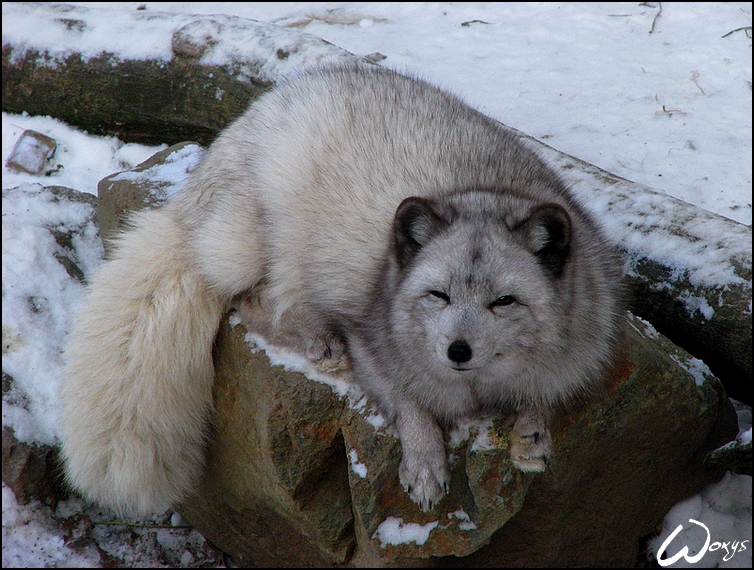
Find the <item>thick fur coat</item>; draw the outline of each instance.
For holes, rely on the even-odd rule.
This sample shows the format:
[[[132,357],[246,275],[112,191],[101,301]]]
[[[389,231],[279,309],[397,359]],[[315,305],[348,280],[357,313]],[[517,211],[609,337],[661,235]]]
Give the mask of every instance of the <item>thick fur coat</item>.
[[[549,410],[589,388],[599,379],[614,349],[620,326],[618,263],[595,223],[575,201],[559,178],[508,129],[425,82],[374,66],[340,66],[304,73],[260,98],[215,141],[184,189],[162,208],[134,215],[131,228],[119,237],[113,258],[94,276],[69,349],[62,395],[63,452],[69,481],[91,499],[129,513],[161,510],[192,492],[203,470],[203,453],[212,403],[212,344],[222,313],[234,299],[251,294],[263,297],[268,326],[300,338],[313,358],[334,358],[346,350],[356,379],[398,429],[402,444],[401,482],[422,509],[432,508],[447,490],[449,473],[441,426],[486,408],[506,408],[518,412],[510,458],[522,470],[544,470],[550,455]]]

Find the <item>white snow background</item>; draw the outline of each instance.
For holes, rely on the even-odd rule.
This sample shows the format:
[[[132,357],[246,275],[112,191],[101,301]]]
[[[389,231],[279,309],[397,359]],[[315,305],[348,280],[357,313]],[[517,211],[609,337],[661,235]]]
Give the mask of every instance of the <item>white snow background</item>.
[[[558,149],[614,173],[748,225],[751,221],[752,108],[751,103],[751,3],[324,3],[93,2],[72,4],[116,10],[109,21],[117,21],[118,11],[146,10],[192,14],[229,14],[290,27],[318,36],[357,55],[383,53],[382,65],[414,73],[457,94],[483,112]],[[3,369],[23,388],[25,401],[3,401],[3,426],[12,426],[21,441],[56,444],[57,393],[61,364],[60,352],[83,289],[53,260],[56,244],[47,242],[45,226],[75,224],[82,214],[41,200],[7,199],[3,192]],[[112,520],[112,515],[72,499],[59,505],[56,513],[39,503],[20,507],[11,490],[3,486],[3,567],[101,566],[104,551],[132,566],[223,566],[223,560],[196,531],[181,528],[140,530],[121,526],[97,526],[98,547],[76,551],[63,541],[66,531],[57,519],[84,512],[95,521]],[[140,163],[162,147],[147,147],[83,133],[49,118],[2,114],[2,165],[24,129],[35,129],[57,140],[55,162],[63,166],[49,176],[20,174],[3,166],[3,189],[30,183],[66,186],[94,194],[100,178]],[[676,506],[665,519],[663,535],[653,544],[654,550],[680,523],[685,526],[668,555],[687,543],[690,549],[704,542],[690,518],[709,526],[712,546],[698,564],[679,562],[673,566],[751,567],[751,477],[729,474],[722,482]],[[56,31],[32,24],[26,29],[7,29],[3,18],[3,38],[46,38],[54,44]],[[93,270],[101,258],[100,246],[90,234],[82,269]],[[149,49],[150,35],[136,28],[132,46],[121,46],[124,52]],[[180,526],[180,521],[168,513],[156,522]],[[150,540],[134,541],[134,533],[146,534]],[[30,298],[39,304],[32,312],[27,305]],[[406,540],[398,534],[385,540]],[[14,9],[3,2],[3,12]]]

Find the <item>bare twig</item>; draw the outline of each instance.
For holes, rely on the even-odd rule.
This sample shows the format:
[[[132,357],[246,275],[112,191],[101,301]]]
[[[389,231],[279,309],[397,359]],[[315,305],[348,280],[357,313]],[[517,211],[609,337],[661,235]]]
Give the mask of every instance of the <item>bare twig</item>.
[[[664,104],[663,106],[662,104],[662,111],[669,116],[671,116],[674,114],[679,114],[684,115],[687,114],[683,111],[676,109],[667,109]]]
[[[697,80],[700,76],[699,72],[697,71],[693,71],[691,77],[691,79],[702,93],[702,94],[706,96],[706,94],[702,87],[699,84]]]
[[[750,40],[752,37],[751,33],[752,31],[752,26],[743,26],[745,27],[740,27],[730,31],[722,36],[721,37],[721,38],[725,38],[731,35],[736,32],[742,31],[746,31],[746,35]]]
[[[654,33],[656,23],[662,13],[662,2],[658,3],[659,8],[653,20],[650,31],[649,32],[650,35]]]

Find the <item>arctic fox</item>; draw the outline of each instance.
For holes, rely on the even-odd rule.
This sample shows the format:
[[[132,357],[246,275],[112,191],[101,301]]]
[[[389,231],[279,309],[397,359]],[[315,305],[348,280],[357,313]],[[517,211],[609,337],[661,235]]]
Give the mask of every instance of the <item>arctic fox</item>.
[[[510,457],[520,470],[544,471],[550,457],[549,413],[554,406],[588,390],[599,379],[614,350],[621,319],[618,262],[599,229],[552,170],[511,131],[429,84],[373,65],[331,66],[303,73],[260,98],[216,139],[182,191],[162,208],[133,215],[131,228],[118,238],[115,254],[93,278],[68,351],[62,394],[63,452],[68,480],[87,497],[123,512],[152,512],[190,495],[201,474],[212,399],[212,344],[222,314],[234,299],[257,292],[271,305],[271,326],[294,328],[310,341],[310,352],[321,359],[347,351],[355,379],[396,426],[402,443],[401,483],[421,509],[432,509],[448,490],[449,471],[443,436],[444,425],[483,409],[507,408],[517,412]]]

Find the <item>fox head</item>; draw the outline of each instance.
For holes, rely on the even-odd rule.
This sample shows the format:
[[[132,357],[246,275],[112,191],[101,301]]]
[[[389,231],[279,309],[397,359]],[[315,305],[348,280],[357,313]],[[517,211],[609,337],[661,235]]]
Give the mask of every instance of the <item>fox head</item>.
[[[556,203],[539,203],[511,192],[469,191],[434,199],[412,197],[403,201],[398,208],[393,223],[392,257],[395,269],[390,321],[394,333],[409,355],[415,355],[433,378],[476,380],[511,378],[526,373],[521,369],[540,350],[551,350],[559,344],[564,307],[561,282],[566,276],[571,258],[572,234],[571,218],[564,207]]]

